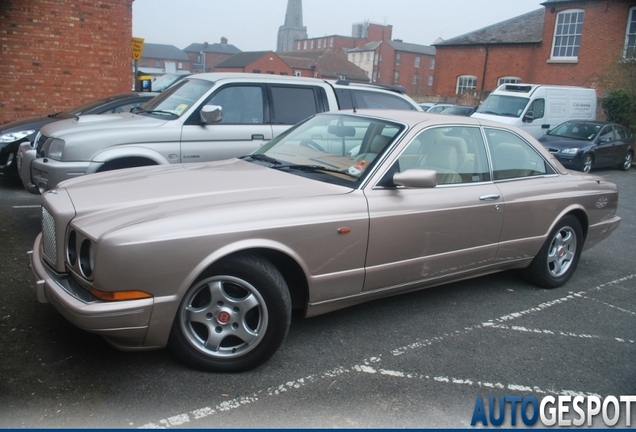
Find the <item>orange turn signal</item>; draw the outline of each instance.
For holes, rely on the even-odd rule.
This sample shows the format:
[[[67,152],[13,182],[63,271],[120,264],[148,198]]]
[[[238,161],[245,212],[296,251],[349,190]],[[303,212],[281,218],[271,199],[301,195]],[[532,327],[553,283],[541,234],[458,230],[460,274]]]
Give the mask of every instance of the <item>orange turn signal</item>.
[[[101,300],[108,301],[114,301],[133,300],[150,298],[154,297],[150,294],[142,291],[135,290],[131,291],[109,292],[100,291],[94,288],[91,288],[90,291],[94,296]]]

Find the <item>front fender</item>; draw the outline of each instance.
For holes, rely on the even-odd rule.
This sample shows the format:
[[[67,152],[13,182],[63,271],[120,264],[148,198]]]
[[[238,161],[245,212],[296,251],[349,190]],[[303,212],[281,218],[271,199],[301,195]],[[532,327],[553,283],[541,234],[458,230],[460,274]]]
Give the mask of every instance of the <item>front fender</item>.
[[[97,172],[105,163],[119,159],[134,158],[143,158],[151,160],[160,165],[167,165],[171,163],[177,163],[179,160],[179,155],[175,154],[173,158],[171,153],[167,158],[160,153],[152,149],[140,146],[124,146],[120,147],[110,148],[96,155],[91,162],[86,174]]]

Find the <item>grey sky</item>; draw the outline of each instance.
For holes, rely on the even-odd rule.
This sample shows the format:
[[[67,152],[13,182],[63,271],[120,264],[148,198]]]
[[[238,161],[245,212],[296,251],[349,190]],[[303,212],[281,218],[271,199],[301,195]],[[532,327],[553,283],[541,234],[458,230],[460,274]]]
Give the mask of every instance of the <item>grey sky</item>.
[[[430,45],[439,37],[447,39],[515,17],[542,7],[539,0],[308,0],[303,0],[303,22],[310,38],[336,34],[350,37],[352,24],[368,20],[374,23],[393,25],[393,38],[416,44]],[[278,28],[284,24],[287,0],[135,0],[133,4],[133,36],[143,38],[150,43],[170,44],[182,49],[194,42],[219,42],[221,37],[228,37],[229,43],[244,51],[276,50]]]

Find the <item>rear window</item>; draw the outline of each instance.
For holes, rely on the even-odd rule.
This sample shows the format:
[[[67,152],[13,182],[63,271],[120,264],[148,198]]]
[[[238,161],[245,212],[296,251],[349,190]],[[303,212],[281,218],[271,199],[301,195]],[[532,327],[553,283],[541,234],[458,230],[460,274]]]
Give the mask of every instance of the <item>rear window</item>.
[[[273,101],[273,123],[278,124],[293,125],[319,112],[316,90],[310,87],[272,86],[271,89]]]

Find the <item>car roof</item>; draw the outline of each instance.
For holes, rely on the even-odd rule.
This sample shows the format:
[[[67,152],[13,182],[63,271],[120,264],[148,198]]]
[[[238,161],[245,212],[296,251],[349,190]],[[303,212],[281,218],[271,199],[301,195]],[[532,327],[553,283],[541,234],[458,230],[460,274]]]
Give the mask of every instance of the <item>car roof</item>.
[[[341,113],[357,115],[374,117],[386,120],[404,123],[412,127],[423,122],[429,122],[433,125],[456,124],[479,126],[480,125],[511,129],[513,128],[509,126],[499,122],[469,117],[457,116],[442,116],[438,114],[419,111],[380,109],[360,109],[358,110],[343,110],[339,111],[322,113],[317,115],[337,115]]]

